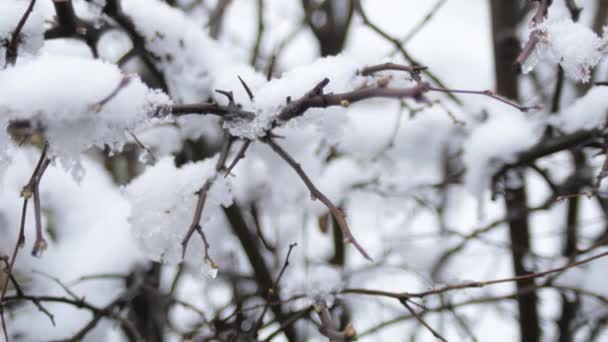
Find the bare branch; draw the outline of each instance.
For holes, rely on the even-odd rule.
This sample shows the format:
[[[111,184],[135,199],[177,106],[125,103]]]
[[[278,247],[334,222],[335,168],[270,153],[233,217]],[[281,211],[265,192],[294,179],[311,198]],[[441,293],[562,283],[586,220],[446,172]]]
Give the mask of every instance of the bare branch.
[[[5,67],[11,65],[15,65],[18,55],[18,46],[20,42],[21,37],[21,32],[27,21],[30,15],[33,10],[36,0],[31,0],[23,15],[19,21],[16,27],[11,36],[11,38],[6,48],[5,57]]]
[[[298,162],[293,159],[290,155],[271,139],[269,138],[263,141],[270,146],[275,152],[293,168],[300,177],[309,190],[313,200],[318,199],[329,209],[342,231],[343,236],[346,243],[352,243],[365,258],[371,261],[372,259],[362,246],[357,241],[352,234],[345,219],[344,213],[333,204],[330,199],[325,196],[322,192],[318,190],[303,170]]]

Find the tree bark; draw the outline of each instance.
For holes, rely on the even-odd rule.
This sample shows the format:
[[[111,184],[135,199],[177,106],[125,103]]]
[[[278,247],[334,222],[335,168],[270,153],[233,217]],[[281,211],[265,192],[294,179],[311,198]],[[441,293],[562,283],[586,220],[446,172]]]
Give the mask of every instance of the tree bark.
[[[496,92],[511,99],[517,99],[519,94],[518,79],[518,73],[514,67],[514,62],[519,51],[520,45],[515,33],[519,20],[519,1],[490,0],[491,8],[494,56],[495,64]],[[505,190],[505,202],[508,219],[511,247],[512,261],[515,275],[518,276],[530,273],[523,262],[530,249],[530,234],[527,210],[527,199],[524,175],[519,174],[521,186]],[[516,282],[517,291],[522,293],[517,298],[519,318],[520,341],[525,342],[539,342],[541,334],[537,305],[537,293],[529,289],[535,285],[534,279]]]

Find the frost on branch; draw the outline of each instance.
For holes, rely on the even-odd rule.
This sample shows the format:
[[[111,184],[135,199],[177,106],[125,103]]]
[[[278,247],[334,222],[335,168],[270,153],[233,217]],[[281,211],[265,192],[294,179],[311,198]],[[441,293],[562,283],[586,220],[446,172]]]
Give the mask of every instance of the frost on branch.
[[[12,38],[12,35],[19,22],[29,5],[29,1],[20,1],[13,0],[9,1],[0,1],[0,14],[3,20],[0,20],[0,67],[5,66],[6,47],[8,43]],[[33,54],[37,52],[42,46],[44,42],[44,27],[43,18],[38,11],[34,9],[22,29],[18,38],[18,50],[20,55],[24,53]]]
[[[80,153],[92,146],[103,147],[107,145],[118,151],[129,138],[128,130],[147,120],[150,114],[156,111],[159,106],[168,105],[170,101],[166,95],[148,88],[134,75],[125,80],[125,75],[114,65],[95,60],[73,57],[42,56],[30,61],[23,61],[17,65],[0,72],[0,120],[4,128],[13,120],[26,120],[43,130],[53,152],[68,169],[78,164]],[[0,140],[6,140],[6,129],[0,135]]]
[[[534,50],[524,63],[522,70],[525,73],[530,72],[542,58],[546,58],[551,61],[560,64],[567,75],[573,79],[585,83],[590,81],[590,72],[600,61],[607,52],[608,37],[605,30],[602,38],[596,34],[588,27],[580,23],[576,23],[569,19],[561,19],[559,20],[549,20],[535,27],[532,33],[538,41]]]
[[[142,247],[145,254],[152,259],[175,263],[181,260],[181,243],[191,223],[197,200],[196,192],[200,189],[207,179],[215,174],[215,165],[217,157],[198,162],[185,165],[178,169],[174,165],[172,157],[165,157],[126,187],[126,195],[131,205],[130,220],[133,234]],[[213,254],[214,241],[218,241],[214,236],[221,236],[223,214],[219,206],[228,206],[232,201],[232,196],[227,182],[224,177],[217,177],[208,193],[200,225],[209,238]],[[198,264],[203,262],[203,249],[200,239],[193,237],[186,258]]]

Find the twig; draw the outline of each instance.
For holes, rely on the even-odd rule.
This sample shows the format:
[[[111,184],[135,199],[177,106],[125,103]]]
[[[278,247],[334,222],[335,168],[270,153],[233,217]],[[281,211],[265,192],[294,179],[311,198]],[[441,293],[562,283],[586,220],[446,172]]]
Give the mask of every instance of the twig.
[[[56,283],[59,286],[71,297],[76,300],[80,299],[79,298],[71,289],[58,278],[41,271],[34,270],[33,273],[49,279]]]
[[[31,196],[31,190],[26,191],[24,190],[30,189],[42,167],[46,160],[48,145],[44,144],[39,160],[28,183],[24,188],[22,194],[24,198],[23,202],[21,219],[20,224],[20,228],[15,246],[12,253],[8,267],[6,271],[7,275],[0,294],[0,318],[2,321],[3,329],[6,336],[7,336],[3,304],[8,289],[8,285],[12,275],[16,258],[20,248],[25,243],[25,223],[28,201]],[[5,340],[8,342],[8,336]]]
[[[416,312],[408,303],[408,299],[399,300],[415,318],[421,324],[428,330],[438,339],[442,341],[447,342],[447,339],[446,339],[434,329],[423,319],[421,315]]]
[[[231,172],[240,160],[245,158],[245,154],[250,145],[252,141],[249,139],[245,139],[242,145],[234,159],[231,163],[226,170],[224,177],[226,177],[231,174]]]
[[[451,291],[470,288],[478,288],[498,284],[540,278],[553,274],[565,271],[604,257],[608,256],[608,251],[578,261],[569,263],[559,267],[544,271],[506,278],[502,278],[486,281],[472,281],[459,284],[448,285],[431,290],[416,293],[400,292],[391,292],[378,290],[360,289],[353,288],[345,289],[340,293],[349,294],[347,293],[377,296],[381,296],[394,298],[399,300],[413,298],[422,298],[427,296],[440,294]]]
[[[268,289],[269,295],[278,297],[278,285],[286,269],[289,265],[289,259],[293,249],[297,246],[297,242],[289,245],[289,249],[287,254],[282,268],[279,273],[278,277],[276,279],[272,288]],[[257,321],[255,330],[256,332],[262,327],[264,317],[270,305],[270,301],[267,301],[262,312]]]
[[[238,78],[240,82],[244,88],[247,93],[248,97],[249,97],[250,101],[253,101],[254,100],[254,96],[252,92],[247,84],[241,77],[237,75]]]
[[[333,204],[330,199],[325,196],[322,192],[318,190],[301,167],[299,163],[292,158],[284,149],[274,142],[271,138],[268,138],[263,141],[270,146],[273,150],[276,153],[292,167],[300,177],[309,190],[313,200],[318,199],[329,209],[342,231],[345,243],[352,243],[359,252],[368,260],[372,261],[372,259],[362,246],[357,241],[352,234],[345,219],[344,213]]]
[[[420,22],[411,29],[402,41],[402,44],[407,44],[415,35],[421,31],[424,26],[426,26],[443,5],[448,1],[446,0],[438,0],[435,4],[423,18]]]
[[[128,132],[134,140],[138,146],[144,150],[150,157],[151,158],[153,163],[157,163],[157,159],[149,147],[144,144],[140,140],[135,134],[133,131],[129,130],[128,131]]]
[[[203,241],[205,249],[205,261],[210,263],[211,268],[217,268],[217,264],[213,261],[208,252],[210,247],[200,224],[202,214],[208,193],[216,179],[219,171],[223,169],[232,143],[232,138],[225,134],[221,150],[219,154],[218,160],[215,166],[215,173],[205,181],[203,185],[196,193],[198,197],[196,206],[192,222],[188,230],[181,243],[182,247],[182,258],[185,258],[187,247],[192,234],[196,231],[199,233]]]
[[[364,76],[368,76],[372,74],[380,71],[389,70],[393,70],[409,72],[418,72],[429,69],[425,66],[408,66],[389,62],[387,63],[370,66],[363,68],[359,73]]]
[[[257,32],[250,63],[255,69],[257,63],[260,52],[263,35],[265,27],[264,22],[264,0],[257,0]]]
[[[539,110],[543,108],[542,105],[524,106],[517,103],[513,101],[500,96],[490,90],[477,91],[475,90],[467,90],[447,89],[430,86],[428,88],[429,91],[443,92],[446,93],[453,93],[470,94],[483,95],[497,100],[515,108],[523,112],[527,112],[531,110]]]
[[[39,184],[43,174],[50,163],[50,159],[45,156],[44,160],[34,180],[30,185],[33,196],[34,202],[34,206],[35,226],[36,230],[34,246],[31,252],[33,256],[41,256],[41,253],[47,248],[48,244],[44,238],[42,229],[41,206],[40,201]]]
[[[117,86],[105,97],[99,101],[91,105],[90,108],[92,111],[97,113],[101,111],[106,104],[111,100],[123,89],[129,84],[132,79],[132,77],[128,75],[123,75],[123,76]]]

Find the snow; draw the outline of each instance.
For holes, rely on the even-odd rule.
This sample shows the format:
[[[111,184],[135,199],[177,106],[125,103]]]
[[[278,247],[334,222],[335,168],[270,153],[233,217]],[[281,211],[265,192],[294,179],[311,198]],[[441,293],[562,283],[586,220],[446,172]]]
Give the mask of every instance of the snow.
[[[171,157],[163,157],[154,166],[147,168],[145,172],[129,184],[125,190],[125,195],[131,205],[130,221],[132,232],[145,254],[151,259],[175,264],[181,261],[181,242],[189,228],[191,224],[197,200],[197,192],[210,177],[214,177],[215,173],[214,165],[217,158],[207,159],[201,162],[187,164],[180,168],[176,168]],[[229,184],[222,176],[216,178],[207,196],[200,224],[212,243],[222,225],[220,205],[229,205],[232,201]],[[192,236],[188,250],[187,259],[195,264],[202,265],[203,260],[202,247],[199,237],[196,233]],[[221,264],[221,260],[215,261]]]
[[[162,71],[166,79],[172,98],[177,102],[184,102],[189,103],[203,101],[209,97],[214,89],[227,89],[216,79],[224,74],[231,79],[229,90],[242,89],[235,75],[240,75],[250,82],[257,82],[253,78],[251,68],[244,63],[239,63],[203,30],[200,25],[187,18],[183,12],[157,0],[128,0],[123,2],[123,10],[134,22],[138,33],[145,38],[146,48],[158,59],[156,63]],[[264,80],[260,74],[257,81]],[[147,9],[141,12],[142,7]],[[246,97],[238,97],[244,100]]]
[[[45,135],[49,142],[52,152],[66,168],[78,172],[79,154],[92,146],[103,147],[108,144],[113,150],[120,150],[128,138],[127,131],[146,121],[150,115],[155,114],[159,107],[169,105],[170,101],[166,95],[150,89],[135,75],[126,76],[114,65],[96,60],[78,57],[44,55],[30,61],[22,61],[15,66],[0,72],[0,88],[4,89],[0,95],[0,111],[3,127],[11,120],[29,120],[36,125],[43,127]],[[129,77],[128,83],[109,99],[124,77]]]
[[[377,99],[342,107],[312,110],[274,130],[277,142],[300,164],[315,185],[346,213],[352,233],[378,263],[370,265],[349,245],[346,249],[346,266],[337,268],[326,263],[333,255],[333,237],[319,230],[318,220],[328,209],[310,198],[310,192],[292,168],[262,142],[255,141],[229,177],[215,171],[216,156],[176,167],[173,154],[187,154],[196,145],[204,154],[217,148],[223,135],[222,121],[214,116],[191,115],[174,118],[155,111],[171,103],[216,101],[227,106],[227,99],[213,90],[233,91],[237,105],[256,114],[254,121],[224,122],[224,127],[237,138],[261,138],[289,98],[297,100],[327,76],[326,93],[339,93],[375,83],[375,78],[356,75],[360,67],[389,61],[404,63],[402,57],[386,57],[394,47],[364,26],[355,15],[344,54],[317,59],[317,44],[310,30],[300,30],[279,57],[272,81],[248,65],[257,21],[254,2],[234,1],[228,8],[218,40],[211,39],[205,26],[216,0],[185,12],[158,0],[122,0],[124,11],[133,19],[153,62],[168,81],[168,95],[151,89],[127,71],[142,72],[136,57],[120,70],[114,63],[132,47],[129,36],[117,30],[106,33],[98,44],[101,60],[93,60],[87,44],[70,38],[42,42],[42,33],[53,17],[51,1],[43,2],[30,19],[17,65],[0,71],[0,122],[4,128],[11,120],[26,119],[42,125],[56,161],[42,180],[43,224],[57,234],[41,260],[20,253],[17,274],[31,281],[29,292],[65,295],[50,282],[30,275],[29,269],[42,269],[67,281],[90,273],[131,272],[141,263],[162,261],[161,291],[168,291],[181,255],[181,242],[191,223],[199,189],[209,178],[216,181],[209,192],[200,224],[211,245],[210,254],[220,270],[204,259],[204,245],[196,233],[192,236],[184,264],[184,274],[173,294],[211,316],[229,310],[234,295],[228,275],[249,275],[253,270],[238,240],[231,231],[221,207],[236,202],[253,230],[252,206],[258,211],[260,232],[278,251],[275,256],[260,245],[264,259],[276,278],[289,244],[299,242],[281,282],[282,296],[303,295],[303,299],[284,305],[298,311],[319,297],[332,302],[335,298],[347,304],[358,332],[405,313],[396,301],[378,303],[358,297],[332,295],[345,287],[365,287],[399,291],[425,290],[443,282],[457,285],[466,279],[483,280],[512,275],[504,224],[475,238],[436,276],[430,271],[440,255],[492,221],[505,218],[503,203],[485,202],[488,219],[480,223],[474,209],[489,187],[492,174],[537,142],[548,124],[566,133],[605,125],[607,88],[595,87],[582,97],[567,87],[559,114],[524,113],[484,96],[461,96],[464,106],[445,101],[445,94],[429,93],[433,105],[407,100]],[[487,0],[449,1],[405,47],[448,85],[461,89],[492,89],[493,83],[491,32]],[[587,21],[571,22],[561,0],[554,0],[548,20],[540,26],[542,40],[525,70],[542,60],[561,64],[569,78],[584,82],[603,58],[606,40],[589,30]],[[40,151],[30,147],[18,147],[0,133],[0,160],[6,171],[0,194],[0,255],[11,248],[16,236],[21,203],[19,193],[32,171]],[[27,331],[26,340],[64,338],[87,322],[87,314],[57,305],[51,308],[61,325],[56,329],[32,307],[25,306],[9,322],[11,331]],[[266,30],[257,67],[263,69],[281,41],[299,25],[303,14],[297,1],[267,0]],[[390,33],[403,38],[436,2],[364,2],[369,17]],[[110,158],[89,159],[90,147],[111,147],[114,153],[133,141],[130,131],[158,158],[154,163],[143,149],[134,168],[140,174],[123,189],[114,184],[100,162],[114,162]],[[516,320],[501,320],[501,309],[487,304],[482,310],[458,308],[459,315],[472,320],[479,339],[517,340]],[[564,206],[530,216],[535,252],[552,256],[559,252]],[[564,276],[565,283],[600,292],[603,260]],[[114,281],[78,285],[75,290],[101,306],[124,288]],[[9,33],[27,1],[1,2],[0,38]],[[542,159],[540,163],[560,183],[574,172],[569,158]],[[360,340],[389,340],[420,329],[420,339],[432,338],[415,321]],[[190,329],[200,318],[185,307],[172,307],[169,320],[179,329]],[[450,316],[429,315],[428,320],[451,340],[462,339]],[[549,192],[544,180],[537,176],[527,178],[531,205],[541,204]],[[79,16],[99,22],[103,0],[74,2]],[[92,340],[123,339],[107,321],[88,336]],[[557,302],[543,293],[542,319],[549,321],[557,311]],[[406,73],[382,72],[392,76],[391,86],[412,86]],[[512,284],[485,288],[483,295],[512,294]],[[478,297],[476,288],[446,299],[452,302]],[[99,105],[126,77],[129,83],[104,105]],[[598,218],[592,232],[585,225],[585,240],[604,229]],[[79,185],[60,165],[74,172],[87,170]],[[241,76],[255,94],[251,102],[236,76]],[[32,244],[33,218],[29,211],[26,243]],[[234,143],[227,159],[234,159],[241,142]],[[553,81],[552,77],[538,73],[541,86]],[[432,308],[440,300],[431,296],[424,304]],[[536,89],[522,89],[526,101]],[[13,5],[15,15],[4,17],[5,10]],[[261,302],[257,298],[243,302],[244,307]],[[464,123],[455,125],[447,110]],[[592,218],[604,215],[594,206]],[[444,188],[447,172],[453,181]],[[313,328],[309,339],[320,338]],[[586,7],[582,17],[590,18]]]
[[[464,151],[463,160],[466,168],[465,183],[467,188],[476,196],[481,196],[484,190],[489,190],[491,178],[503,165],[515,161],[518,153],[527,149],[535,144],[542,136],[542,125],[532,118],[527,118],[526,114],[498,103],[491,109],[487,121],[480,124],[473,128],[463,147]]]
[[[606,108],[608,108],[608,87],[602,86],[595,86],[588,91],[584,96],[578,99],[572,104],[561,111],[558,116],[552,119],[552,124],[567,133],[571,133],[583,129],[591,129],[605,126],[607,118]]]

